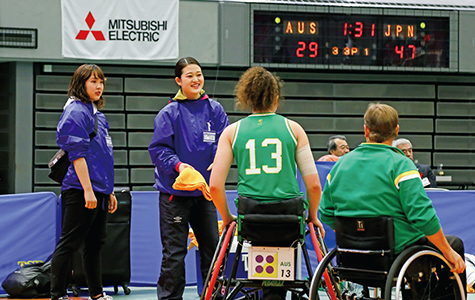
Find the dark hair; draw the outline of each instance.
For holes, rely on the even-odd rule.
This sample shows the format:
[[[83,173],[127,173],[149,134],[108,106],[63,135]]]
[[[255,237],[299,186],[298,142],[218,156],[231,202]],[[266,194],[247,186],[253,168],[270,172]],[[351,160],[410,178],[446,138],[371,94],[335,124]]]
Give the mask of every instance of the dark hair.
[[[327,143],[327,149],[329,153],[331,149],[332,150],[336,150],[337,145],[336,144],[335,139],[340,139],[346,141],[347,141],[346,137],[342,135],[334,135],[330,137]]]
[[[79,99],[85,103],[90,102],[90,98],[87,92],[85,84],[88,79],[93,75],[98,78],[104,81],[104,88],[105,86],[106,79],[100,67],[94,64],[84,64],[79,67],[75,72],[71,80],[68,91],[68,97],[75,97]],[[99,100],[94,101],[94,103],[98,109],[104,108],[105,101],[101,93],[101,96]]]
[[[369,140],[373,142],[381,143],[390,139],[394,139],[397,135],[398,115],[397,111],[392,107],[388,105],[384,104],[376,103],[370,103],[364,117],[364,122],[366,126],[369,130]]]
[[[277,96],[279,96],[279,101],[283,100],[281,93],[283,83],[281,79],[262,67],[251,67],[243,74],[235,88],[236,107],[244,109],[249,109],[255,111],[264,112],[270,110]]]
[[[192,64],[198,65],[201,69],[201,65],[200,64],[195,58],[191,57],[185,57],[180,59],[179,59],[175,66],[175,77],[181,78],[183,68],[184,68],[189,65]]]

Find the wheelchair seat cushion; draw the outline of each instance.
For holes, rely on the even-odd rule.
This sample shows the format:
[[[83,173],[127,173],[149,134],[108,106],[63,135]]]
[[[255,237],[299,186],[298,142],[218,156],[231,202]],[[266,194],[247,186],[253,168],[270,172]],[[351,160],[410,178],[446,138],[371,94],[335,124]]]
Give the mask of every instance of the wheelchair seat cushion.
[[[305,213],[303,197],[299,197],[290,199],[268,202],[264,202],[252,199],[247,197],[239,196],[238,201],[238,228],[240,240],[245,239],[254,245],[265,246],[278,246],[287,247],[297,240],[303,239],[305,222]]]
[[[342,217],[337,217],[335,221],[336,243],[341,248],[346,248],[366,250],[394,250],[394,227],[392,218],[384,216],[382,217],[356,218]]]
[[[366,218],[350,217],[336,217],[335,224],[336,243],[338,248],[337,257],[338,265],[345,277],[361,284],[365,285],[372,281],[380,281],[383,285],[385,279],[384,272],[388,271],[394,259],[394,227],[392,218],[384,216],[382,217],[370,217]],[[355,270],[372,270],[363,274]]]
[[[300,216],[305,213],[304,200],[301,196],[294,198],[282,200],[270,201],[262,201],[242,196],[239,196],[238,199],[238,206],[237,204],[238,215],[253,214],[272,215],[276,214],[287,215],[295,215]]]

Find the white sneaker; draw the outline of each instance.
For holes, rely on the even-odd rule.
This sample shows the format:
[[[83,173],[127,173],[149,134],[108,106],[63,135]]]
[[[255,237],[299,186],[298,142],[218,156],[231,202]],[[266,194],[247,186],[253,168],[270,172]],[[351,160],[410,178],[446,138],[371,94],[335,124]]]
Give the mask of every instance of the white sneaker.
[[[113,300],[113,297],[108,295],[104,292],[103,294],[104,295],[96,299],[99,300]],[[91,296],[90,298],[89,296],[89,300],[92,300]]]
[[[68,300],[68,298],[69,300],[68,295],[66,295],[61,297],[60,297],[56,300]]]

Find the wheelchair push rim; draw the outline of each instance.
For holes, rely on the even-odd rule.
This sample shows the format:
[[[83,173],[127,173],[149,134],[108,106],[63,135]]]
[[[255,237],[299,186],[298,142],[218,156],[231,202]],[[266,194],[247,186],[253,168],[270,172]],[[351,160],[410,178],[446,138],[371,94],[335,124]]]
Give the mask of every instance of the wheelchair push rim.
[[[315,225],[312,223],[310,221],[308,225],[310,230],[312,241],[319,263],[320,264],[324,258],[328,253],[328,250],[324,241],[321,235],[319,228],[317,226],[317,230],[315,230]],[[341,292],[338,287],[338,283],[337,283],[335,278],[332,273],[331,259],[328,264],[327,271],[323,273],[324,279],[330,298],[334,300],[337,299],[337,294],[341,299]],[[335,291],[337,292],[335,295]],[[313,277],[312,280],[313,283]]]
[[[436,261],[430,260],[430,267],[426,267],[421,271],[417,273],[419,277],[418,284],[424,287],[418,289],[424,291],[422,295],[417,295],[418,299],[456,299],[465,300],[465,292],[459,275],[455,273],[450,272],[451,265],[442,254],[426,247],[421,246],[414,249],[408,249],[399,256],[394,263],[389,272],[385,290],[385,299],[390,300],[403,300],[403,292],[415,293],[416,287],[411,287],[407,280],[409,276],[405,274],[410,268],[411,264],[414,264],[417,259],[435,259],[440,261],[436,266]],[[440,279],[444,274],[448,276],[446,285]],[[393,284],[397,275],[396,285]],[[428,272],[424,273],[423,270],[431,270]],[[439,295],[440,292],[446,292],[442,295]],[[428,280],[423,280],[424,277],[429,278]],[[439,269],[441,274],[437,273]],[[401,267],[402,260],[404,262]],[[409,289],[405,289],[406,285]]]
[[[309,292],[309,300],[320,300],[319,292],[319,288],[323,287],[329,299],[336,300],[343,300],[342,295],[338,281],[332,272],[333,272],[331,266],[332,259],[336,256],[337,249],[335,248],[322,258],[318,266],[311,281]],[[324,283],[323,285],[322,278],[324,278]],[[329,277],[327,282],[326,277]]]
[[[230,245],[230,241],[233,237],[236,224],[235,220],[226,227],[222,234],[216,251],[213,258],[212,262],[215,262],[214,266],[210,266],[203,290],[200,300],[210,300],[212,296],[213,292],[218,292],[220,291],[215,291],[214,287],[216,283],[218,276],[221,272],[220,269],[225,256],[229,251]]]

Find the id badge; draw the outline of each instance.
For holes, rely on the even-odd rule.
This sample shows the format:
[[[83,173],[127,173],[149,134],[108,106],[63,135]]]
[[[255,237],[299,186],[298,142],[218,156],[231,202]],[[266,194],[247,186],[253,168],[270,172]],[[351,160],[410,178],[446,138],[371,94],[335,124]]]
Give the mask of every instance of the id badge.
[[[111,137],[108,135],[105,137],[107,146],[112,148],[113,146]]]
[[[216,140],[216,132],[214,131],[204,131],[203,134],[203,142],[210,143],[214,143]]]
[[[427,177],[423,177],[425,178],[422,178],[422,183],[425,188],[427,186],[431,184],[430,183],[429,179]]]

